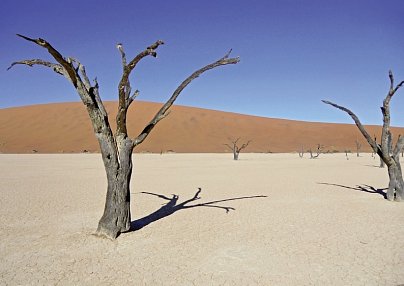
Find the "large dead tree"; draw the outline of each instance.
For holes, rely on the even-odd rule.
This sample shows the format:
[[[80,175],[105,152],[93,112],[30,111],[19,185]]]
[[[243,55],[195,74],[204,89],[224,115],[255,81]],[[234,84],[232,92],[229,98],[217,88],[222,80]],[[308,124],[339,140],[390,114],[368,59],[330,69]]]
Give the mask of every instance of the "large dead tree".
[[[23,60],[12,63],[9,69],[15,65],[20,64],[31,66],[39,65],[51,68],[55,72],[67,78],[73,85],[87,109],[95,135],[99,143],[108,183],[104,213],[99,222],[97,230],[97,234],[114,239],[121,233],[129,230],[131,222],[130,203],[130,192],[129,188],[132,172],[132,153],[134,148],[145,140],[157,123],[167,116],[170,108],[184,88],[203,73],[214,68],[225,65],[238,63],[240,58],[229,58],[230,52],[218,60],[201,68],[193,73],[180,84],[167,101],[138,135],[132,139],[128,134],[126,119],[129,107],[138,94],[138,90],[132,91],[129,77],[131,73],[142,59],[149,56],[156,57],[158,47],[164,44],[163,41],[157,41],[141,52],[131,60],[127,60],[122,44],[116,45],[121,56],[123,71],[118,87],[119,102],[116,119],[117,127],[115,133],[111,129],[108,116],[99,94],[99,86],[96,79],[92,85],[87,75],[84,66],[76,59],[70,57],[65,58],[48,42],[42,38],[34,39],[18,34],[19,37],[45,48],[57,63],[50,62],[39,59]]]
[[[233,154],[233,158],[234,160],[238,160],[240,152],[248,146],[251,141],[250,139],[248,142],[244,143],[240,146],[238,144],[238,140],[239,142],[240,138],[235,139],[237,140],[231,140],[231,144],[223,144],[226,146],[231,150],[232,150]]]
[[[372,148],[380,157],[387,166],[388,167],[389,181],[389,185],[386,196],[389,201],[404,201],[404,184],[399,157],[400,153],[404,146],[404,138],[400,134],[393,150],[392,135],[390,128],[390,102],[393,96],[404,83],[404,80],[395,86],[392,71],[389,72],[390,86],[389,90],[384,100],[381,109],[383,116],[383,124],[381,138],[381,144],[378,144],[375,139],[372,138],[361,123],[359,119],[351,110],[331,102],[322,100],[323,102],[341,110],[349,114],[356,124],[360,131]]]

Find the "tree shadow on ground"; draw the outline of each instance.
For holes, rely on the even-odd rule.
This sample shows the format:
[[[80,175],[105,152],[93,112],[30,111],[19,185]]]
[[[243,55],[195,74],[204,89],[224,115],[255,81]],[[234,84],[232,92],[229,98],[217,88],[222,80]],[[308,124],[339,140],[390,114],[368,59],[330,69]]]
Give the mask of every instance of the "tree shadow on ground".
[[[378,194],[382,196],[383,196],[384,199],[387,199],[387,196],[385,192],[383,191],[387,190],[387,188],[379,189],[377,189],[371,186],[365,184],[363,185],[357,185],[356,187],[352,187],[338,184],[326,183],[317,183],[319,184],[339,187],[353,190],[358,191],[374,194]]]
[[[163,218],[171,215],[176,212],[180,210],[188,209],[198,207],[208,207],[222,209],[227,213],[232,210],[235,210],[235,208],[226,206],[220,206],[215,204],[219,203],[238,200],[258,198],[263,198],[268,197],[264,195],[250,196],[239,197],[220,200],[212,201],[203,203],[188,205],[191,203],[201,199],[200,194],[202,190],[200,187],[192,198],[185,201],[181,203],[178,203],[179,197],[178,195],[173,194],[171,198],[164,195],[147,192],[140,192],[143,194],[151,195],[169,201],[160,208],[154,212],[142,218],[132,221],[130,231],[134,231],[139,230],[148,225],[154,222]]]
[[[384,169],[379,166],[381,165],[373,165],[365,164],[364,166],[368,167],[379,168]]]

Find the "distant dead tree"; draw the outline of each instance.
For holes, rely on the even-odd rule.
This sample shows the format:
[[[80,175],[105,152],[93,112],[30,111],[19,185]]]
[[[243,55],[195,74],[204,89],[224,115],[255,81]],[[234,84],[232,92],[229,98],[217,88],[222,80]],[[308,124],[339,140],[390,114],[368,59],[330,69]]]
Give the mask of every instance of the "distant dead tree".
[[[314,159],[318,158],[320,154],[321,154],[324,147],[323,145],[319,144],[317,146],[316,155],[313,155],[312,149],[310,147],[309,151],[310,155],[310,159]]]
[[[351,151],[346,149],[345,152],[347,161],[348,159],[349,161],[348,153],[351,153]]]
[[[130,204],[130,191],[129,187],[132,173],[132,153],[134,148],[145,140],[157,123],[166,117],[170,108],[184,88],[203,73],[220,66],[239,63],[239,58],[229,58],[230,52],[220,59],[197,70],[184,80],[176,89],[167,101],[138,135],[133,138],[129,137],[126,122],[128,109],[139,93],[139,90],[132,91],[129,77],[131,73],[142,59],[149,56],[157,57],[157,48],[164,44],[162,40],[155,42],[128,62],[122,44],[116,45],[121,57],[123,73],[118,86],[119,99],[115,134],[111,129],[107,112],[99,94],[99,86],[96,79],[91,83],[86,73],[85,68],[78,60],[70,57],[66,58],[59,53],[50,43],[41,38],[35,39],[17,34],[21,38],[34,43],[45,49],[54,59],[56,63],[49,62],[39,59],[24,60],[12,63],[9,69],[17,64],[21,64],[30,66],[39,65],[50,68],[55,72],[65,77],[73,85],[85,106],[89,115],[95,135],[98,140],[107,177],[108,184],[104,212],[98,224],[97,234],[114,239],[121,233],[130,230],[131,221]]]
[[[239,153],[248,146],[251,141],[251,140],[245,143],[240,146],[239,147],[238,142],[241,138],[240,137],[235,140],[231,140],[231,144],[223,144],[226,146],[231,150],[232,150],[233,154],[233,158],[234,160],[238,160],[239,156]]]
[[[379,167],[380,168],[384,168],[385,166],[385,164],[382,158],[383,157],[379,157],[380,162]]]
[[[355,140],[357,155],[357,157],[361,157],[360,156],[359,152],[362,146],[360,142],[357,140]]]
[[[392,135],[390,129],[390,101],[399,88],[404,84],[404,80],[395,86],[394,81],[393,73],[389,70],[390,87],[388,93],[383,101],[383,105],[381,109],[383,117],[383,124],[381,138],[381,144],[378,144],[369,134],[361,123],[358,117],[349,109],[328,101],[322,101],[349,114],[357,126],[372,148],[380,157],[387,166],[389,177],[389,185],[386,196],[389,201],[404,201],[404,183],[399,159],[399,155],[402,151],[404,147],[404,138],[400,134],[393,150]]]
[[[377,156],[379,157],[380,165],[379,163],[379,168],[384,168],[385,166],[385,164],[381,156]],[[374,140],[377,144],[377,138],[378,137],[374,136]],[[377,154],[377,152],[373,152],[376,154]]]
[[[301,158],[305,157],[304,156],[304,149],[303,144],[300,149],[300,151],[298,151],[300,159]]]

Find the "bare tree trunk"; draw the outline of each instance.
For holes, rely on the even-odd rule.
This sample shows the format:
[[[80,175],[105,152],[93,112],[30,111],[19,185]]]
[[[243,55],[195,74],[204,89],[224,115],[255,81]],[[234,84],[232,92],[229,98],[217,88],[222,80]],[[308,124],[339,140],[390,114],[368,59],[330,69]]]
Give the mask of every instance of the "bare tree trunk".
[[[386,195],[388,200],[393,201],[395,201],[394,200],[399,202],[404,201],[404,184],[401,167],[400,164],[395,162],[394,164],[388,166],[389,182],[389,186]]]
[[[130,199],[130,183],[132,172],[132,156],[133,146],[130,141],[130,139],[126,139],[127,142],[122,142],[119,151],[120,161],[119,168],[113,165],[106,167],[107,179],[107,190],[106,199],[103,216],[101,218],[98,225],[97,233],[105,235],[112,238],[116,238],[118,234],[128,231],[130,228],[131,222]]]
[[[239,151],[238,153],[235,149],[233,152],[233,156],[234,160],[238,160],[239,156]]]
[[[116,46],[121,53],[123,72],[118,88],[119,100],[118,110],[116,118],[117,128],[114,135],[111,129],[107,113],[98,92],[98,83],[95,79],[95,84],[91,85],[84,67],[78,60],[71,58],[65,58],[44,39],[32,39],[21,35],[17,35],[28,41],[33,42],[47,50],[58,63],[53,63],[37,59],[20,61],[12,63],[9,69],[15,65],[22,64],[31,66],[40,65],[51,68],[55,72],[67,78],[74,86],[82,101],[86,106],[94,131],[100,147],[108,184],[104,212],[98,224],[97,234],[114,239],[121,233],[129,230],[131,221],[130,208],[130,183],[132,171],[132,152],[134,148],[145,140],[157,123],[167,116],[170,108],[184,88],[203,73],[207,71],[223,65],[239,63],[239,58],[229,58],[230,50],[225,56],[214,62],[201,68],[193,73],[180,84],[168,100],[145,127],[139,135],[133,139],[129,138],[126,123],[127,111],[139,92],[135,90],[132,94],[129,76],[140,60],[148,56],[157,57],[156,49],[165,43],[157,41],[140,53],[128,63],[121,43]]]

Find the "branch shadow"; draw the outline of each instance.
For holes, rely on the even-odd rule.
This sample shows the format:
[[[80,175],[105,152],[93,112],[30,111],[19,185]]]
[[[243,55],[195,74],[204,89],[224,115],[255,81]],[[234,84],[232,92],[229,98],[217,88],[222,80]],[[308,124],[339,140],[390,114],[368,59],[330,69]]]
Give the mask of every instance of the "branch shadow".
[[[224,202],[247,199],[259,198],[263,198],[268,197],[264,195],[250,196],[239,197],[220,200],[212,201],[204,203],[195,204],[189,205],[191,203],[201,199],[200,194],[203,190],[199,187],[198,190],[193,197],[183,202],[178,204],[179,195],[173,194],[171,198],[163,195],[154,193],[146,192],[142,192],[140,193],[155,196],[164,200],[168,201],[167,203],[157,210],[150,214],[142,218],[135,220],[131,222],[131,227],[129,231],[137,231],[150,224],[161,219],[171,215],[176,212],[180,210],[188,209],[198,207],[208,207],[222,209],[226,211],[226,213],[230,212],[231,210],[235,210],[235,208],[226,206],[219,206],[215,204]]]
[[[380,165],[370,165],[367,164],[363,166],[369,167],[380,168]]]
[[[385,192],[383,191],[387,190],[387,188],[379,189],[377,189],[372,186],[366,185],[367,184],[362,185],[358,185],[355,187],[351,187],[343,185],[338,184],[326,183],[317,183],[323,185],[335,186],[348,189],[364,192],[374,194],[378,194],[382,196],[383,196],[384,199],[387,199],[387,196]]]

